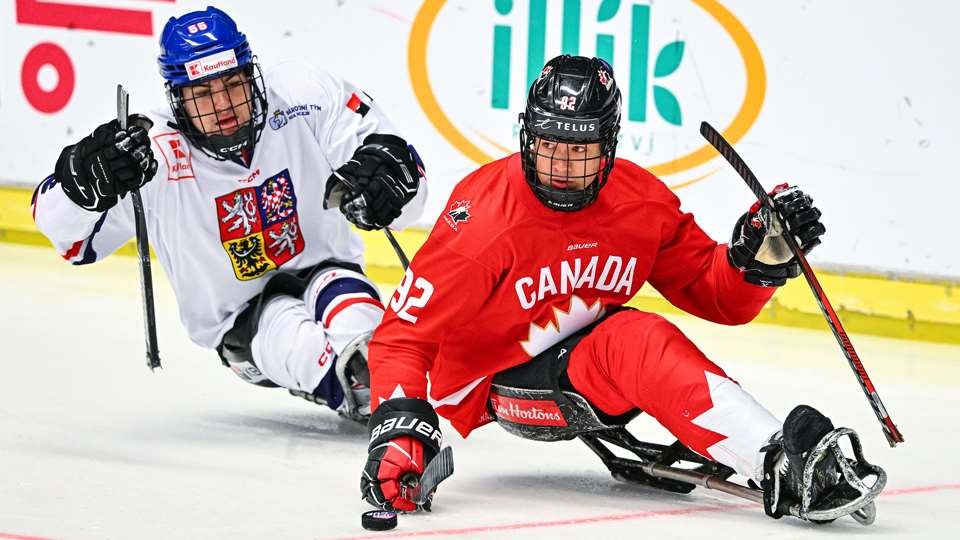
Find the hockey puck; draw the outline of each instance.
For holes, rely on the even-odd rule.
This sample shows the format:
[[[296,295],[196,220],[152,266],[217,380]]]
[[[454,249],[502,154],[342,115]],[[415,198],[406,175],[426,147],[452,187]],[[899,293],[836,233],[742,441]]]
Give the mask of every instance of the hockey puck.
[[[397,514],[394,512],[378,510],[366,512],[362,514],[362,527],[367,530],[380,531],[391,530],[397,526]]]

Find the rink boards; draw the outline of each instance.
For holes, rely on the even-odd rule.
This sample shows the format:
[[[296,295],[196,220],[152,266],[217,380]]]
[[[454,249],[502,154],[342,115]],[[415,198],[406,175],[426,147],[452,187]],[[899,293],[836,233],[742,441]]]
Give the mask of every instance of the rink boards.
[[[848,332],[945,343],[960,343],[960,296],[957,292],[960,281],[923,276],[883,275],[871,269],[818,268],[818,278]],[[826,330],[827,326],[804,279],[794,279],[777,293],[758,318],[757,322]],[[30,245],[50,245],[44,236],[35,229],[30,212],[30,190],[13,187],[0,187],[0,242]],[[397,256],[382,233],[359,231],[367,246],[367,273],[378,283],[398,283],[403,275]],[[647,284],[631,301],[631,305],[647,311],[680,313]],[[397,232],[396,236],[410,258],[427,238],[427,230],[412,229]],[[117,253],[128,256],[136,256],[135,245],[132,240]]]

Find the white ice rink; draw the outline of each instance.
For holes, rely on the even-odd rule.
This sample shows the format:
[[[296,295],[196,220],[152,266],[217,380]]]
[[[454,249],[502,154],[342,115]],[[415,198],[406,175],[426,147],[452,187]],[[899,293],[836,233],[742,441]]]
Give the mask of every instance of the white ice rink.
[[[853,335],[853,340],[887,407],[906,437],[906,444],[891,449],[830,333],[760,325],[728,329],[682,316],[672,318],[715,360],[780,418],[801,401],[818,407],[839,424],[859,430],[868,459],[886,468],[890,479],[873,526],[863,527],[848,518],[822,528],[787,518],[774,522],[748,502],[700,489],[689,495],[675,495],[617,482],[581,442],[537,443],[514,438],[494,425],[479,429],[465,442],[445,423],[446,440],[454,446],[457,473],[438,490],[433,513],[401,516],[398,528],[385,534],[362,530],[359,515],[370,508],[359,497],[359,473],[365,457],[365,429],[284,392],[248,386],[220,365],[216,355],[191,344],[181,329],[169,288],[162,275],[156,277],[162,370],[152,374],[145,365],[140,300],[135,259],[117,257],[89,267],[69,267],[50,249],[0,245],[0,539],[276,539],[436,537],[441,538],[850,538],[955,538],[960,492],[957,392],[960,387],[960,347]],[[640,416],[630,427],[642,439],[670,442],[650,418]]]

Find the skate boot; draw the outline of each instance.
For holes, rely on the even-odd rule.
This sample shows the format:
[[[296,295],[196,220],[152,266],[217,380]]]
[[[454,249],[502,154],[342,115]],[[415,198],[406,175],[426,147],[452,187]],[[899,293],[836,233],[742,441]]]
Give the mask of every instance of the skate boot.
[[[325,378],[314,392],[289,389],[290,394],[320,405],[324,405],[336,410],[341,416],[365,425],[370,417],[370,379],[367,358],[368,344],[373,332],[367,332],[358,336],[346,346],[335,362],[334,369],[335,381]],[[340,403],[328,401],[328,396],[333,396]],[[338,396],[342,393],[342,400]]]
[[[816,523],[827,523],[848,514],[862,524],[867,525],[875,520],[876,509],[873,501],[886,485],[886,474],[882,469],[867,462],[863,457],[859,437],[849,428],[835,428],[829,419],[810,406],[800,404],[789,414],[782,429],[764,449],[765,453],[761,487],[764,493],[764,507],[766,514],[777,519],[784,515],[791,515]],[[846,458],[838,442],[844,436],[848,437],[855,459]],[[875,478],[869,485],[866,481],[871,477]]]
[[[335,366],[336,375],[344,391],[344,399],[337,410],[339,414],[358,422],[366,424],[370,416],[370,376],[367,361],[369,342],[372,336],[372,332],[368,332],[358,336],[344,348]]]

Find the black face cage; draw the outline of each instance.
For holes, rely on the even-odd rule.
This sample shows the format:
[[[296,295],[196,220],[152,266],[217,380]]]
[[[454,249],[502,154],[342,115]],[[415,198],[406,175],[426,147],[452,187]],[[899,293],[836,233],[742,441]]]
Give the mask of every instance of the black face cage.
[[[575,211],[583,209],[594,202],[608,179],[614,164],[619,126],[615,127],[600,139],[588,141],[559,140],[553,137],[541,137],[546,140],[554,141],[560,144],[580,145],[600,142],[600,157],[568,157],[563,160],[572,162],[583,161],[585,171],[588,160],[600,159],[600,169],[594,175],[598,178],[583,189],[569,189],[557,188],[541,182],[541,178],[548,182],[554,177],[561,181],[582,185],[591,180],[594,174],[576,175],[556,175],[553,171],[554,152],[538,151],[536,142],[541,136],[531,130],[521,113],[520,118],[521,127],[520,138],[521,156],[525,178],[537,198],[548,207],[557,211]],[[537,170],[537,157],[547,157],[550,164],[546,170]],[[571,169],[580,168],[571,165]]]
[[[241,71],[247,75],[247,81],[242,84],[244,100],[234,103],[230,92],[236,85],[223,89],[230,103],[231,110],[235,111],[249,106],[250,120],[228,135],[221,128],[218,133],[206,133],[196,128],[185,106],[184,87],[171,88],[167,83],[167,96],[176,124],[171,126],[184,134],[191,143],[212,158],[219,160],[231,160],[247,166],[252,158],[254,148],[259,139],[266,122],[267,111],[266,90],[259,64],[254,60],[247,65],[217,76],[223,78],[228,78],[237,71]],[[194,99],[194,107],[198,112],[200,108],[197,101],[205,99],[213,100],[213,94]],[[216,117],[215,107],[209,107],[213,112],[201,116],[197,119],[202,122],[205,117]]]

